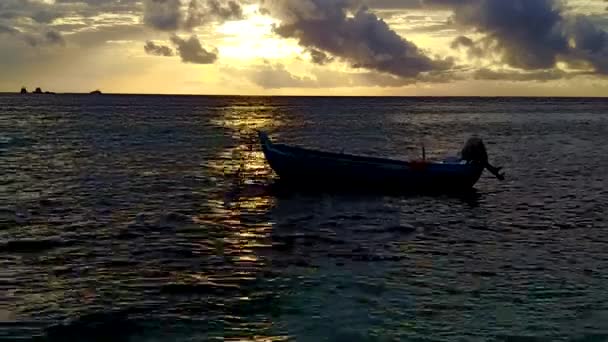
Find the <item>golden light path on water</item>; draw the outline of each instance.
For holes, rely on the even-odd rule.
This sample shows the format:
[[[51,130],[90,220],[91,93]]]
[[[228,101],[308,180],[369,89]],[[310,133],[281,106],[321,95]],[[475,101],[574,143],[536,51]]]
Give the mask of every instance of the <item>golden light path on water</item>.
[[[223,180],[225,184],[217,184],[226,188],[224,198],[208,203],[198,216],[193,217],[194,222],[203,225],[219,225],[223,236],[217,243],[221,256],[230,260],[231,266],[225,274],[214,269],[212,274],[195,274],[191,275],[193,281],[219,287],[226,286],[239,288],[241,293],[235,300],[240,307],[255,306],[265,294],[244,290],[249,285],[265,281],[265,275],[274,272],[271,260],[261,255],[260,250],[269,250],[273,245],[271,236],[273,225],[267,215],[275,204],[275,199],[263,191],[263,186],[255,183],[267,182],[271,175],[271,171],[267,165],[263,154],[257,146],[257,130],[280,126],[283,122],[274,115],[273,106],[244,106],[236,105],[222,108],[217,118],[210,123],[224,130],[232,142],[209,160],[206,166],[210,173]],[[231,333],[226,335],[224,340],[245,341],[278,341],[289,340],[286,336],[272,335],[273,321],[267,317],[251,322],[249,318],[227,310],[226,321],[238,321],[242,324],[231,327]],[[232,340],[227,336],[240,336]],[[261,332],[267,333],[260,337]]]

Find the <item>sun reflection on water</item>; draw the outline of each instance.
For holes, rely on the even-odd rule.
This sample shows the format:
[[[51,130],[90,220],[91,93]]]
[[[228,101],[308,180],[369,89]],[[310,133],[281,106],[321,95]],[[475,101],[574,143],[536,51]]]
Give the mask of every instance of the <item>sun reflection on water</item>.
[[[276,199],[268,194],[267,187],[272,174],[258,145],[256,131],[272,129],[283,124],[283,120],[275,112],[271,106],[261,105],[243,106],[239,105],[224,107],[211,123],[224,130],[225,134],[230,138],[230,142],[203,165],[212,178],[218,182],[214,184],[222,189],[218,194],[223,194],[223,198],[214,198],[207,201],[199,214],[193,217],[194,222],[217,227],[215,239],[216,253],[226,263],[231,266],[224,271],[214,269],[213,274],[202,272],[193,274],[189,280],[215,287],[229,289],[234,285],[238,291],[229,302],[223,319],[229,332],[223,337],[229,341],[231,336],[243,336],[238,341],[281,341],[289,339],[283,336],[273,336],[273,319],[267,313],[253,317],[247,311],[274,305],[276,294],[268,294],[259,287],[268,286],[265,279],[272,271],[272,263],[261,251],[272,247],[272,234],[273,224],[267,216],[274,206]],[[272,311],[268,307],[261,312]]]

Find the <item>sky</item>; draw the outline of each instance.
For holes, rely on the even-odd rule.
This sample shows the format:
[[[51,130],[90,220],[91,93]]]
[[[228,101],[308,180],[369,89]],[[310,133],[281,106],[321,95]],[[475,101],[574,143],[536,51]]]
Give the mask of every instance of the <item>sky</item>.
[[[608,96],[608,0],[219,0],[0,0],[0,92],[16,92],[23,86],[58,92],[86,92],[97,89],[108,93],[275,95],[506,96]]]

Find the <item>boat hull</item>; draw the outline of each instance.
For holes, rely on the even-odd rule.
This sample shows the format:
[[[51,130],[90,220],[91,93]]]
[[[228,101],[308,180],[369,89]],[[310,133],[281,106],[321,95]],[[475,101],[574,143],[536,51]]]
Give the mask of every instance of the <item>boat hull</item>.
[[[453,163],[437,163],[409,162],[324,152],[272,143],[264,133],[259,133],[263,152],[270,166],[283,182],[298,186],[332,188],[360,189],[367,188],[388,189],[402,191],[446,191],[470,189],[479,179],[483,171],[483,167],[475,164]]]

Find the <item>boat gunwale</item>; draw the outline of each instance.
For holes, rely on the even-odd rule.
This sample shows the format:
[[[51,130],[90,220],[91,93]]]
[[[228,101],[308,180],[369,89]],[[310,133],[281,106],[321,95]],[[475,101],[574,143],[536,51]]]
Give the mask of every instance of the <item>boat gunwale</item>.
[[[301,156],[311,158],[325,160],[332,162],[363,164],[385,167],[406,167],[411,169],[411,165],[416,163],[415,162],[392,159],[338,153],[321,151],[312,149],[295,146],[290,146],[283,144],[276,144],[267,139],[263,144],[267,149],[271,149],[273,153],[277,153],[290,158],[297,158]],[[468,163],[446,163],[434,161],[419,161],[427,167],[431,167],[435,166],[444,169],[460,170],[467,169],[472,170],[476,168],[476,165]]]

